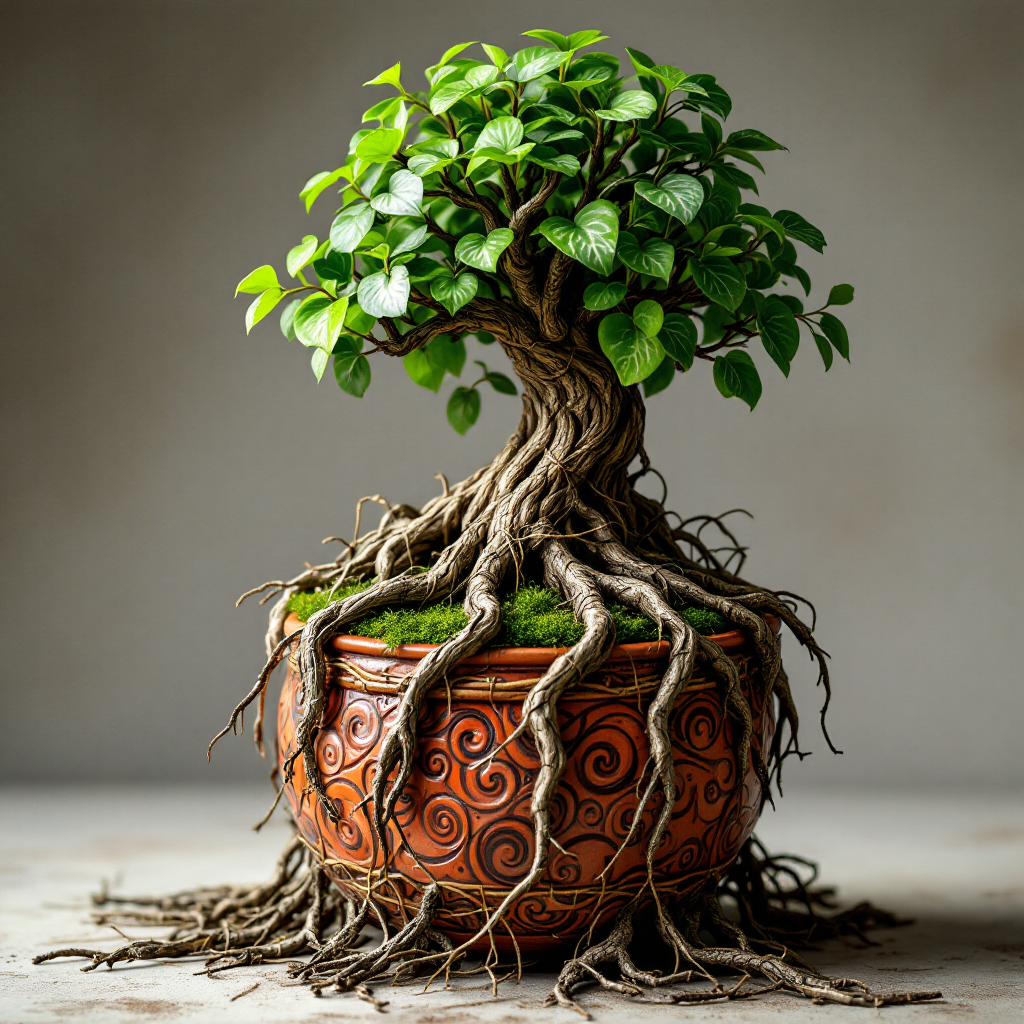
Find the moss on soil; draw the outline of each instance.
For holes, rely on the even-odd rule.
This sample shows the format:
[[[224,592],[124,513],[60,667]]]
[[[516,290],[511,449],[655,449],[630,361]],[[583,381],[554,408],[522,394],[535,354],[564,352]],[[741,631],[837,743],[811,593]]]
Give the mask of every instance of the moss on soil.
[[[525,585],[502,602],[503,629],[490,646],[553,647],[573,646],[582,637],[583,627],[555,592],[535,585]],[[385,641],[389,648],[416,643],[441,644],[465,627],[467,619],[461,605],[443,602],[423,607],[395,608],[372,614],[349,627],[349,634]],[[288,601],[288,609],[303,621],[331,603],[366,589],[370,583],[358,582],[339,588],[332,597],[326,589],[296,593]],[[609,608],[615,623],[617,644],[658,640],[658,629],[650,620],[618,605]],[[704,635],[724,632],[733,627],[717,612],[693,607],[678,608],[680,614]]]

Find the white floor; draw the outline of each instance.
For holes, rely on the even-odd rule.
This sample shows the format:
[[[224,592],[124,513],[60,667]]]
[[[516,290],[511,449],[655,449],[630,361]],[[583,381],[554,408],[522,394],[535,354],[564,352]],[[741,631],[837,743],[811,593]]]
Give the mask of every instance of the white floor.
[[[87,895],[105,878],[123,892],[164,891],[193,885],[263,879],[287,833],[283,815],[256,836],[248,829],[268,804],[265,792],[246,789],[87,789],[4,789],[0,808],[0,1019],[7,1024],[37,1024],[67,1020],[121,1024],[174,1021],[314,1024],[375,1018],[372,1008],[348,995],[315,999],[304,989],[284,986],[282,969],[272,966],[226,974],[215,980],[193,976],[198,964],[143,964],[82,975],[79,960],[32,966],[30,956],[53,946],[73,943],[112,948],[119,936],[89,923]],[[869,1010],[813,1006],[780,993],[752,1002],[690,1008],[619,1001],[599,992],[582,997],[599,1022],[633,1021],[834,1022],[880,1016],[886,1024],[923,1021],[1024,1022],[1024,799],[857,796],[797,794],[781,802],[778,813],[768,811],[758,833],[772,849],[794,851],[822,861],[824,878],[839,885],[844,900],[867,898],[918,919],[912,927],[874,934],[881,946],[857,950],[838,943],[808,957],[828,972],[859,977],[877,988],[942,989],[945,999],[936,1005]],[[478,987],[420,995],[417,987],[377,991],[391,1000],[387,1012],[407,1024],[570,1022],[580,1019],[568,1011],[541,1008],[552,978],[536,975],[502,991],[497,1001]],[[258,981],[256,991],[231,1001]]]

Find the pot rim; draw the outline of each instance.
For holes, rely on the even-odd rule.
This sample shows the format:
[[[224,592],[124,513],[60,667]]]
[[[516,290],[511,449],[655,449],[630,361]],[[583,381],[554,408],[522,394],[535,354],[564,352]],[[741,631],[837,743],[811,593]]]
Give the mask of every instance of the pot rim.
[[[459,665],[491,667],[535,667],[548,666],[557,658],[572,649],[567,647],[504,647],[491,649],[463,659]],[[331,647],[340,652],[405,660],[420,660],[441,646],[432,644],[410,644],[388,649],[385,641],[345,634],[331,638]],[[605,663],[659,660],[667,658],[670,646],[667,640],[614,645]],[[735,651],[748,645],[748,640],[739,629],[707,637],[726,651]],[[286,636],[305,625],[294,613],[289,613],[284,626]],[[777,635],[781,628],[781,619],[766,613],[763,618]]]

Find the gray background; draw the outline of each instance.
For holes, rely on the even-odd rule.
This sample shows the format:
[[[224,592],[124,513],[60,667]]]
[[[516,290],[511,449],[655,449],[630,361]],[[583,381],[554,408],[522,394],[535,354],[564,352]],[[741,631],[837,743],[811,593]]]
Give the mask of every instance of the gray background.
[[[321,558],[320,537],[351,532],[355,499],[374,492],[419,504],[436,491],[435,472],[458,478],[490,459],[518,416],[513,399],[488,397],[481,423],[463,440],[446,427],[442,398],[410,385],[399,363],[374,363],[374,385],[361,403],[312,378],[304,351],[285,343],[270,320],[246,339],[233,284],[257,263],[276,262],[307,231],[325,234],[327,208],[308,220],[295,196],[310,173],[339,165],[360,111],[384,94],[358,86],[399,58],[410,82],[452,42],[475,37],[517,49],[516,33],[531,27],[597,27],[668,62],[717,75],[736,101],[730,127],[756,126],[789,145],[789,154],[770,155],[765,204],[800,209],[831,241],[825,256],[805,260],[817,283],[854,282],[859,298],[848,310],[854,361],[825,375],[815,351],[803,350],[787,383],[764,358],[765,395],[755,413],[717,396],[705,367],[650,402],[648,447],[682,513],[750,508],[751,577],[814,597],[837,688],[830,729],[846,756],[831,758],[814,731],[816,696],[803,655],[790,651],[814,757],[789,774],[796,785],[1001,788],[1024,780],[1020,648],[1024,551],[1020,538],[1024,475],[1024,302],[1021,295],[1022,7],[987,3],[719,2],[60,3],[6,1],[0,8],[2,274],[2,637],[4,649],[0,769],[7,780],[250,779],[264,772],[247,741],[226,742],[207,766],[203,749],[261,663],[263,614],[231,606],[241,590]]]

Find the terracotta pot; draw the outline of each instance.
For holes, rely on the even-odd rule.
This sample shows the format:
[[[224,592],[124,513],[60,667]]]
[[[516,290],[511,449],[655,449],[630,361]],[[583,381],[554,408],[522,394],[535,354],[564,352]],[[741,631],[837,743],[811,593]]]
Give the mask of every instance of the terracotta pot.
[[[503,648],[467,659],[426,699],[420,721],[416,768],[397,808],[397,820],[419,864],[404,849],[394,824],[389,826],[391,849],[397,851],[383,881],[367,802],[382,740],[392,724],[405,678],[433,647],[414,644],[387,652],[381,641],[341,635],[333,640],[325,723],[316,741],[317,760],[325,787],[342,817],[334,824],[308,790],[301,757],[286,791],[299,832],[322,857],[335,884],[359,900],[366,894],[368,875],[376,885],[376,898],[397,925],[416,903],[429,872],[442,886],[443,906],[436,925],[457,942],[469,938],[528,869],[535,851],[530,813],[531,784],[540,762],[527,734],[488,763],[480,762],[511,733],[520,718],[522,698],[560,651],[547,648]],[[554,833],[566,854],[554,850],[543,880],[514,905],[507,921],[523,952],[536,952],[574,943],[591,928],[596,910],[599,924],[609,920],[644,880],[647,837],[663,802],[659,791],[643,814],[640,828],[603,883],[597,879],[628,833],[647,759],[644,713],[666,663],[667,642],[617,646],[605,666],[566,693],[559,705],[559,724],[568,762],[553,804]],[[706,675],[695,675],[670,716],[679,797],[657,856],[655,882],[662,895],[682,894],[699,884],[708,871],[728,866],[753,828],[761,807],[761,786],[751,766],[740,779],[734,749],[737,724],[724,715],[720,686]],[[754,712],[754,746],[766,751],[776,728],[772,701],[764,702],[758,662],[740,632],[733,632],[714,637],[739,667],[743,690]],[[279,704],[278,755],[281,762],[292,752],[303,693],[292,659]],[[507,930],[493,937],[502,951],[513,949]]]

